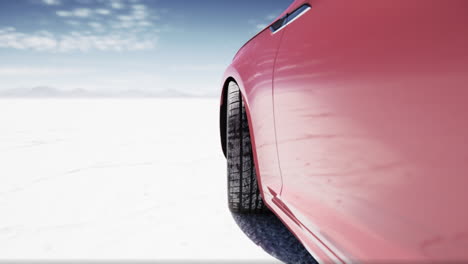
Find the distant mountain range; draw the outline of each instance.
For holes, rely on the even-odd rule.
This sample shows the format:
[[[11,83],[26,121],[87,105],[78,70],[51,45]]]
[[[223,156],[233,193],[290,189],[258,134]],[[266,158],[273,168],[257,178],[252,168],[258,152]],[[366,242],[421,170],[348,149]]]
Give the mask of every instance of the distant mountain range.
[[[45,86],[37,86],[39,87],[27,88],[19,88],[3,90],[0,90],[0,97],[7,98],[169,98],[182,97],[186,98],[193,97],[213,97],[216,95],[210,94],[190,94],[170,89],[155,91],[150,91],[134,89],[119,91],[91,91],[84,89],[63,90]]]

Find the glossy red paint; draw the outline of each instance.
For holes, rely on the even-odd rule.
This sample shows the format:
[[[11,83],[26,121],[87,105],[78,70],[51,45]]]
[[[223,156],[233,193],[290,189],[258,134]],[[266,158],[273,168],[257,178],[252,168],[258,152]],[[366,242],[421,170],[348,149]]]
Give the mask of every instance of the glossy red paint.
[[[468,75],[468,1],[398,0],[388,1],[298,0],[284,12],[290,12],[307,2],[313,7],[274,35],[268,28],[243,47],[227,71],[225,78],[233,77],[240,86],[247,103],[259,180],[266,203],[288,226],[316,258],[325,262],[425,261],[468,261],[468,191]]]

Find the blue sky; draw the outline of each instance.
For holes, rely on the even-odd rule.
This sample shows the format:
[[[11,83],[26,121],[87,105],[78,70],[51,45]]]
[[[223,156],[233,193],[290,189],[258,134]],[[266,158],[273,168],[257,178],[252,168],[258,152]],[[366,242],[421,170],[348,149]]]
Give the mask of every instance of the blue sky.
[[[109,92],[133,89],[148,91],[158,91],[170,89],[192,94],[217,94],[219,83],[224,70],[243,43],[272,21],[293,1],[291,0],[103,0],[0,0],[0,90],[44,86],[67,90],[80,88],[94,91]]]

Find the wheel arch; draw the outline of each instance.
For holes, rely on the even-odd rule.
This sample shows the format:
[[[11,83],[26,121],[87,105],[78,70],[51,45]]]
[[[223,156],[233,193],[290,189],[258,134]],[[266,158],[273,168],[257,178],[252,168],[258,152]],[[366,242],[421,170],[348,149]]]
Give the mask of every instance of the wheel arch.
[[[247,119],[249,120],[249,124],[250,132],[252,140],[253,140],[253,135],[251,125],[250,110],[247,96],[240,76],[233,66],[230,66],[226,72],[224,79],[223,77],[224,82],[222,82],[222,91],[221,95],[219,124],[220,126],[220,137],[222,149],[224,156],[227,157],[226,152],[226,143],[227,141],[226,134],[227,122],[226,124],[227,106],[227,92],[229,84],[231,81],[237,84],[245,104],[247,113]]]
[[[221,84],[222,86],[222,90],[220,106],[220,138],[224,155],[227,159],[226,143],[227,143],[227,95],[228,88],[231,81],[237,84],[245,105],[247,118],[249,124],[250,140],[251,138],[253,160],[256,170],[256,174],[258,186],[263,199],[267,207],[271,210],[270,202],[265,197],[265,192],[262,180],[261,175],[255,141],[256,141],[255,133],[252,122],[249,99],[247,95],[248,94],[243,82],[243,78],[241,76],[232,65],[226,70],[225,75]]]
[[[232,77],[230,75],[224,82],[222,87],[221,100],[220,109],[219,113],[220,113],[219,119],[220,137],[222,149],[224,156],[227,157],[226,149],[227,137],[226,139],[227,119],[226,121],[227,115],[227,90],[230,82],[234,82],[237,84],[236,80]]]

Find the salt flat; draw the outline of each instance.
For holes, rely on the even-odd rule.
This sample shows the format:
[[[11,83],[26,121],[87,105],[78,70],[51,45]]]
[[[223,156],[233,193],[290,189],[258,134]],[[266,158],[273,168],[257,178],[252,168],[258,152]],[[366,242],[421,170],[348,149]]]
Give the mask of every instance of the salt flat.
[[[218,130],[218,99],[1,99],[0,104],[0,259],[123,259],[146,260],[150,259],[254,260],[274,260],[239,231],[226,206],[226,174],[225,161],[220,148]]]

